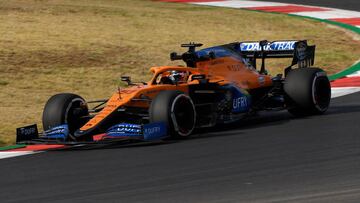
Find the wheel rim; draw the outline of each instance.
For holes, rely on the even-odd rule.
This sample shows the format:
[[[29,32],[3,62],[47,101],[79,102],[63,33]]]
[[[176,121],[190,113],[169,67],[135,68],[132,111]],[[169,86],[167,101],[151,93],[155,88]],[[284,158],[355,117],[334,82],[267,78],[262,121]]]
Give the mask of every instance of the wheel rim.
[[[329,82],[327,78],[323,76],[320,75],[319,77],[318,75],[314,78],[313,82],[312,93],[313,103],[314,103],[316,108],[321,111],[326,111],[327,107],[328,108],[331,96],[331,90]]]
[[[173,102],[171,109],[171,119],[172,119],[175,131],[181,136],[184,137],[190,135],[195,127],[196,119],[196,114],[194,105],[192,101],[188,96],[181,94],[176,97]]]
[[[76,98],[71,101],[71,102],[67,107],[65,113],[65,115],[64,122],[69,125],[69,130],[71,133],[75,131],[79,126],[81,123],[82,122],[78,119],[83,115],[74,115],[74,109],[77,108],[81,107],[86,102],[82,99],[80,98]]]

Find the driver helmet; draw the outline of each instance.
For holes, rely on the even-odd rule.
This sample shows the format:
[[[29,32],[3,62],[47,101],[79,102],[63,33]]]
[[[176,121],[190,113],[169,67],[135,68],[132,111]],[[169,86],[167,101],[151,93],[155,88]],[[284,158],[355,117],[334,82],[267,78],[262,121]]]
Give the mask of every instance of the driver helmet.
[[[173,83],[176,83],[184,79],[185,75],[184,73],[180,71],[177,71],[173,70],[175,71],[171,71],[169,78]]]

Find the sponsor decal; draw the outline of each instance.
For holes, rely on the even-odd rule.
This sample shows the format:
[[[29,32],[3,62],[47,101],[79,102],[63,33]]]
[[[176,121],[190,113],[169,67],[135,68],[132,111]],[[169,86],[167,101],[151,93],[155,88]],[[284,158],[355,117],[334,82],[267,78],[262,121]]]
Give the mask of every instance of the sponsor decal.
[[[221,112],[226,113],[241,113],[246,112],[250,109],[251,99],[250,95],[249,94],[246,90],[239,88],[236,86],[231,84],[229,85],[224,87],[225,93],[224,91],[223,97],[219,102],[218,106],[218,110]]]
[[[239,112],[245,109],[247,109],[248,105],[247,97],[246,96],[242,96],[240,97],[234,98],[233,101],[233,110],[237,112]]]
[[[224,63],[225,61],[221,59],[217,59],[219,60],[214,60],[210,62],[210,65],[216,65]]]
[[[58,126],[57,126],[48,130],[44,132],[44,136],[46,136],[48,138],[60,139],[64,139],[64,140],[68,137],[69,133],[69,129],[67,124],[62,125]]]
[[[233,98],[232,103],[232,112],[235,113],[239,113],[248,111],[250,107],[250,97],[248,96],[246,91],[238,88],[234,86],[232,89]]]
[[[296,51],[296,55],[299,61],[301,61],[305,59],[306,58],[306,54],[307,44],[304,42],[300,42],[297,44]]]
[[[114,126],[112,127],[115,128],[122,130],[129,129],[141,129],[141,125],[137,124],[130,124],[126,123],[122,123]]]
[[[241,71],[241,65],[239,64],[235,64],[231,65],[228,65],[227,67],[229,71],[236,71],[234,72],[238,71]]]
[[[141,136],[142,130],[142,126],[138,124],[121,123],[113,126],[107,130],[106,135],[109,136],[119,137],[124,136],[129,137],[134,136],[139,137],[137,136]]]
[[[30,128],[22,128],[20,129],[20,133],[26,136],[28,136],[35,133],[36,132],[36,128],[32,127]]]
[[[16,142],[26,141],[38,138],[38,132],[37,125],[35,124],[33,125],[27,126],[19,128],[16,129],[17,133]]]
[[[295,45],[296,41],[277,41],[264,46],[264,50],[267,51],[290,51],[295,49]],[[261,51],[261,47],[259,43],[257,42],[242,42],[240,45],[240,50],[243,51]]]
[[[154,140],[163,138],[167,136],[167,129],[165,124],[163,123],[152,123],[144,125],[143,133],[145,141],[146,140]]]

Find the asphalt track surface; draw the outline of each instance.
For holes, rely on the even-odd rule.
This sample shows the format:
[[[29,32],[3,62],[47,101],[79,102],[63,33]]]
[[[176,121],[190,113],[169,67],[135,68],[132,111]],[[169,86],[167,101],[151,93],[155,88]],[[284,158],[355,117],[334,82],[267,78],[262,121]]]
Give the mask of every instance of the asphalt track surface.
[[[291,117],[287,112],[265,113],[258,118],[250,120],[236,126],[228,126],[215,132],[202,132],[187,140],[147,146],[88,150],[56,151],[8,159],[0,160],[1,202],[271,202],[275,201],[282,202],[359,202],[360,195],[360,93],[333,99],[331,107],[326,115],[297,119]]]
[[[260,117],[235,126],[227,126],[215,132],[202,132],[187,140],[147,146],[127,147],[119,147],[107,149],[60,151],[55,151],[20,157],[0,160],[0,202],[7,202],[360,202],[360,92],[332,100],[331,107],[326,115],[295,119],[286,112],[266,113]],[[297,3],[312,5],[334,7],[355,10],[360,10],[359,0],[334,1],[324,0],[276,0],[280,2]]]
[[[334,8],[345,9],[349,10],[360,11],[360,0],[270,0],[273,2],[290,3],[307,5],[320,6]],[[260,0],[263,1],[267,1],[265,0]]]

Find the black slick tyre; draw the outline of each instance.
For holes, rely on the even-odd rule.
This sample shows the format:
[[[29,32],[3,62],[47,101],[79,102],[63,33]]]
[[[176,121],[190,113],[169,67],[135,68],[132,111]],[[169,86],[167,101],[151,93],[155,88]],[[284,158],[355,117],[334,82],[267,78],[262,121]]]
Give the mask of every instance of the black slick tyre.
[[[171,138],[183,138],[187,137],[191,134],[195,127],[196,121],[196,114],[195,107],[190,97],[183,93],[179,91],[162,91],[154,98],[150,106],[149,110],[150,122],[160,122],[165,123],[168,129],[168,133],[170,134]]]
[[[68,124],[70,134],[73,135],[74,132],[85,124],[89,120],[83,117],[89,115],[87,106],[85,100],[81,97],[75,94],[67,93],[60,93],[62,94],[57,94],[51,97],[47,102],[44,108],[42,120],[44,131],[63,124]]]
[[[330,103],[331,95],[331,90],[330,83],[326,74],[322,69],[318,68],[299,68],[290,71],[285,79],[284,88],[286,95],[286,101],[287,107],[289,112],[295,116],[304,116],[318,114],[323,114],[328,108]]]

